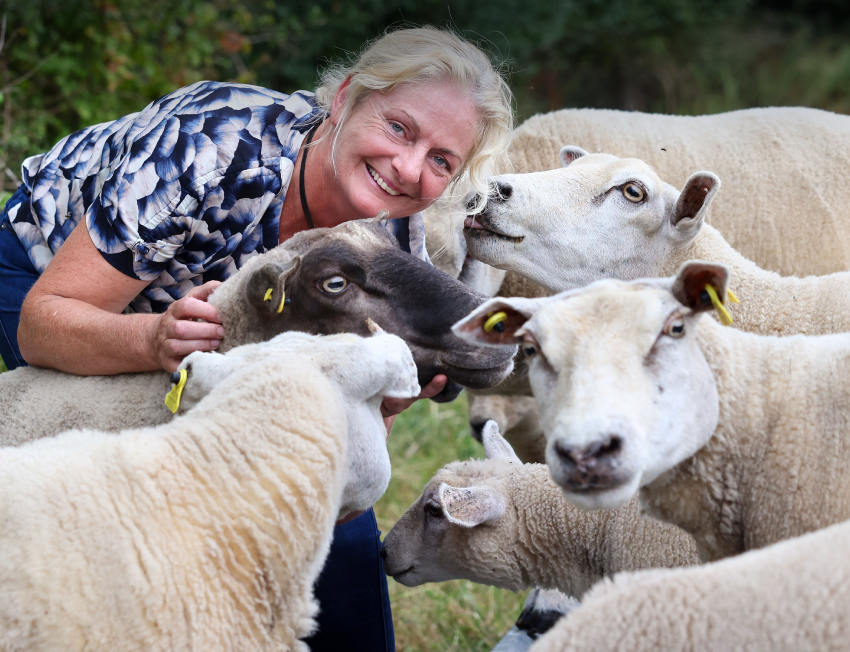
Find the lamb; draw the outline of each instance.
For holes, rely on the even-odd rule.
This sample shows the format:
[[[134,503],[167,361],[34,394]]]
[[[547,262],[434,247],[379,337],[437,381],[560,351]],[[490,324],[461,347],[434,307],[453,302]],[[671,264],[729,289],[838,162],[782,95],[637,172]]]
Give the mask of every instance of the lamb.
[[[384,333],[367,338],[351,334],[323,336],[287,332],[255,347],[235,365],[222,365],[238,348],[225,355],[195,352],[186,361],[211,389],[192,409],[165,424],[111,433],[91,429],[75,430],[0,451],[0,549],[0,647],[7,649],[170,649],[308,650],[300,640],[311,633],[317,608],[311,591],[327,553],[335,521],[349,512],[370,507],[386,489],[390,472],[380,405],[383,396],[411,397],[419,392],[415,364],[403,339]]]
[[[614,510],[583,511],[567,502],[544,464],[523,464],[500,433],[494,421],[488,421],[482,432],[487,459],[453,462],[439,469],[426,486],[418,500],[402,515],[384,539],[382,551],[386,573],[405,586],[454,579],[465,579],[516,591],[534,586],[556,590],[579,598],[599,579],[622,570],[689,565],[698,561],[694,539],[675,526],[639,515],[636,499]]]
[[[763,546],[850,518],[850,485],[844,469],[850,450],[850,389],[844,381],[850,373],[850,334],[764,336],[724,327],[703,315],[714,308],[707,287],[725,297],[729,272],[721,265],[691,260],[674,278],[625,281],[609,279],[543,299],[495,298],[482,305],[454,327],[458,334],[495,345],[519,342],[529,359],[529,378],[547,440],[546,459],[552,476],[570,501],[589,509],[609,508],[625,503],[639,491],[644,512],[679,526],[695,537],[702,560],[713,560]]]
[[[663,650],[846,650],[849,633],[847,604],[850,597],[850,573],[845,552],[850,544],[850,522],[844,522],[729,559],[691,568],[621,573],[591,589],[581,606],[572,611],[529,649],[533,652],[560,652],[596,650],[628,650],[636,652]]]
[[[435,401],[453,400],[463,386],[484,387],[500,381],[512,368],[511,354],[468,344],[451,333],[450,326],[484,298],[422,260],[400,250],[394,238],[377,219],[347,222],[331,229],[316,229],[299,234],[269,252],[252,259],[214,291],[209,300],[219,311],[226,334],[218,350],[223,352],[240,344],[265,340],[282,331],[300,330],[320,333],[349,332],[368,334],[367,317],[410,343],[422,385],[437,373],[447,374],[450,381]],[[28,367],[0,374],[0,411],[4,416],[0,445],[14,445],[73,427],[89,427],[110,430],[163,423],[172,417],[162,402],[172,383],[167,372],[81,377],[53,370]]]
[[[494,177],[492,181],[498,190],[490,199],[482,215],[465,232],[470,254],[483,261],[516,272],[554,292],[581,286],[604,277],[627,279],[673,275],[686,260],[703,259],[726,264],[735,280],[733,291],[743,300],[734,310],[737,327],[762,334],[819,333],[850,331],[850,271],[806,277],[783,276],[763,269],[737,252],[715,228],[704,221],[721,182],[713,172],[694,172],[680,191],[661,179],[652,167],[641,160],[600,153],[588,154],[579,147],[566,146],[560,151],[564,167],[542,172]]]

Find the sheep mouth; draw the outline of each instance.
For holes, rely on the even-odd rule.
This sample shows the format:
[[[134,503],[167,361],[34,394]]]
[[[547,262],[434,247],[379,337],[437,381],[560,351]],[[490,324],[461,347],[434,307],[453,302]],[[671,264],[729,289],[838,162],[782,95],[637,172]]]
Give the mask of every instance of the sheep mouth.
[[[415,584],[407,584],[404,576],[411,574],[415,568],[413,565],[403,570],[396,572],[390,573],[390,575],[395,581],[405,585],[411,586],[415,586]]]
[[[484,239],[492,236],[513,243],[518,243],[524,241],[524,236],[514,236],[497,229],[487,215],[482,213],[477,215],[467,215],[464,221],[463,235],[467,238],[473,238]]]

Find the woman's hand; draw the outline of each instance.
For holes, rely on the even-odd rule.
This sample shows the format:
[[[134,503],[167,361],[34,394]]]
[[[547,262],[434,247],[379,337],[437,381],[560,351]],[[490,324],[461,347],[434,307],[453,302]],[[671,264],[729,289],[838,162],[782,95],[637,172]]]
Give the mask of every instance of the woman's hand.
[[[381,413],[384,418],[387,434],[389,434],[396,416],[411,405],[417,400],[424,398],[430,398],[437,395],[444,389],[448,379],[444,374],[438,374],[423,388],[418,396],[404,399],[392,398],[384,398],[381,405]]]
[[[155,324],[151,337],[151,347],[160,365],[167,371],[174,371],[185,356],[194,351],[209,351],[217,348],[224,333],[216,308],[207,302],[208,296],[222,283],[219,281],[210,281],[194,288],[183,297],[172,303]]]

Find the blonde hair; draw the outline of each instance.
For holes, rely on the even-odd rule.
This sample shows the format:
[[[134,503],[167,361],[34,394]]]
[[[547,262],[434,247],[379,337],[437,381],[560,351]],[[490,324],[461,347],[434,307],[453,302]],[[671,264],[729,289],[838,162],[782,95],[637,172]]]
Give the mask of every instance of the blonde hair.
[[[336,93],[345,80],[350,78],[347,96],[333,136],[335,142],[342,124],[357,104],[371,92],[388,92],[400,84],[450,79],[467,90],[479,116],[479,126],[471,152],[452,182],[452,187],[464,174],[476,195],[469,212],[478,212],[483,208],[488,192],[487,179],[492,174],[499,159],[506,159],[506,151],[513,127],[512,94],[507,84],[486,55],[478,47],[449,30],[425,26],[415,28],[395,29],[368,43],[357,59],[350,65],[339,64],[331,66],[322,73],[316,95],[316,102],[328,112]]]

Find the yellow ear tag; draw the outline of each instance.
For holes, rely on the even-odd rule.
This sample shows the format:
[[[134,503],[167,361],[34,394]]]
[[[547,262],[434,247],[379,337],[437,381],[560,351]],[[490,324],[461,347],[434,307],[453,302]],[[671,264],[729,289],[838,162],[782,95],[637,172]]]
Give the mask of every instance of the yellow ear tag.
[[[709,296],[714,307],[717,311],[721,322],[724,325],[729,325],[734,321],[719,298],[715,289],[712,285],[706,284],[705,289]]]
[[[165,404],[173,414],[178,411],[181,395],[186,383],[188,374],[187,370],[184,368],[179,370],[179,379],[176,383],[172,384],[171,390],[169,391],[164,400]]]
[[[278,307],[275,312],[279,314],[283,311],[286,297],[285,296],[285,292],[281,292],[281,299]],[[265,293],[263,299],[264,302],[267,302],[271,300],[273,296],[273,288],[268,288]]]
[[[483,324],[483,330],[488,333],[493,331],[500,332],[504,332],[504,323],[507,318],[507,313],[503,311],[499,311],[490,315]]]
[[[727,294],[728,300],[734,303],[739,303],[739,299],[736,296],[731,289],[727,289]]]

